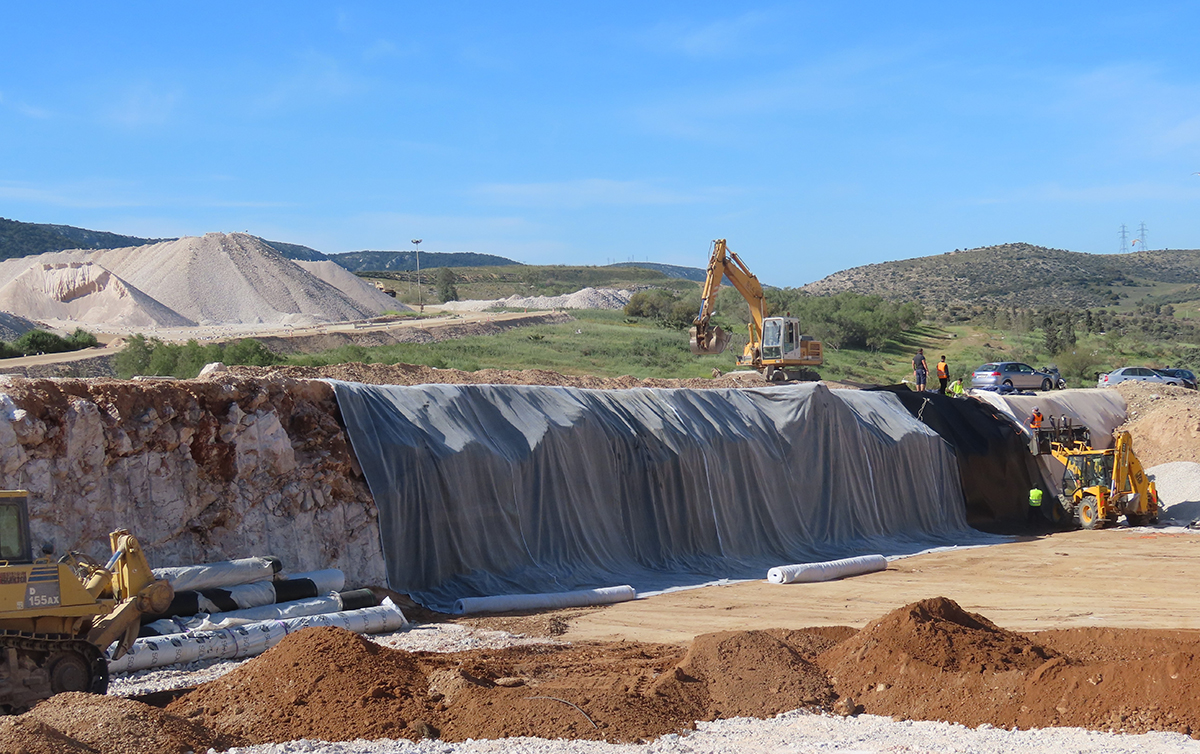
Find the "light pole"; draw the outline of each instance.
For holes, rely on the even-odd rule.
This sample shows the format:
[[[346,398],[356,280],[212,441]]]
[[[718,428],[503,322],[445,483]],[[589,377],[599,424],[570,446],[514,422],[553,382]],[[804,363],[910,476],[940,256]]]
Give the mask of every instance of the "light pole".
[[[411,241],[415,247],[416,253],[416,263],[417,281],[418,293],[419,309],[423,314],[423,302],[421,286],[420,265],[419,246],[423,239],[412,239]]]

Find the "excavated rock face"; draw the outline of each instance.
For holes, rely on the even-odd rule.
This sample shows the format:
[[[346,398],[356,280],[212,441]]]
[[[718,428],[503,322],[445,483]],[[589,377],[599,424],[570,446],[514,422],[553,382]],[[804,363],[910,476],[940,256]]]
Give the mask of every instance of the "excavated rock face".
[[[255,379],[217,372],[215,379],[150,382],[14,379],[0,389],[0,485],[28,490],[34,551],[51,542],[57,555],[75,549],[106,560],[109,530],[129,528],[143,544],[153,565],[167,566],[262,554],[276,554],[290,572],[338,566],[352,585],[385,583],[374,503],[340,425],[332,391],[325,383],[305,380]]]

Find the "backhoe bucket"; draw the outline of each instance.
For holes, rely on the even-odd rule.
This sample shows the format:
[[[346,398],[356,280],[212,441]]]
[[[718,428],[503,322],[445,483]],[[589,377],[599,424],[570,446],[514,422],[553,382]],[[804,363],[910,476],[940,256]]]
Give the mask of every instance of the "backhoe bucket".
[[[690,344],[692,355],[714,355],[724,353],[731,339],[732,335],[718,326],[706,330],[702,337],[698,332],[698,327],[693,327],[690,331]]]

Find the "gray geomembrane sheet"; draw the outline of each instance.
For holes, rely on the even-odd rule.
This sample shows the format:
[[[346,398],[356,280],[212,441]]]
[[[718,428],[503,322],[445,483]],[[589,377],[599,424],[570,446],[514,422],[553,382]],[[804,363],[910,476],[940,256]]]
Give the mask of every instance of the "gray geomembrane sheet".
[[[390,588],[409,593],[428,607],[447,610],[461,597],[564,591],[629,583],[642,591],[737,578],[764,578],[769,567],[874,553],[905,554],[936,546],[997,541],[967,527],[955,456],[945,442],[887,393],[829,389],[821,383],[758,389],[646,389],[610,390],[504,385],[378,386],[332,381],[353,447],[376,501]]]

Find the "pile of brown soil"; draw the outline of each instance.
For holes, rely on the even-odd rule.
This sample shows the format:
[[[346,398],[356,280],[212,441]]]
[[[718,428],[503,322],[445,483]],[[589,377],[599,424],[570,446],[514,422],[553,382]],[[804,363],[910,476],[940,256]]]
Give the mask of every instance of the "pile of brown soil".
[[[1166,385],[1130,381],[1121,383],[1116,388],[1126,400],[1129,419],[1118,431],[1129,431],[1134,441],[1134,450],[1145,468],[1175,461],[1200,462],[1200,392]]]
[[[1075,629],[1026,635],[1002,630],[981,616],[965,612],[953,601],[938,597],[906,606],[872,623],[818,658],[838,693],[852,699],[861,711],[907,719],[944,720],[974,727],[986,723],[1001,727],[1027,728],[1069,726],[1136,733],[1163,730],[1200,734],[1200,636],[1192,632],[1109,629]]]
[[[654,686],[655,693],[662,696],[679,696],[704,712],[703,719],[739,716],[766,716],[807,706],[832,705],[835,695],[824,672],[774,632],[762,631],[724,631],[696,637],[682,662],[677,665],[672,673],[663,676]]]
[[[84,752],[103,754],[181,754],[214,748],[220,751],[244,742],[236,736],[216,735],[201,725],[133,700],[80,693],[64,693],[39,703],[33,710],[19,717],[0,723],[0,752],[39,754],[43,752],[65,753]]]
[[[255,743],[278,742],[299,739],[343,740],[357,738],[417,738],[416,725],[430,716],[427,687],[423,673],[409,653],[387,649],[347,630],[332,628],[311,628],[290,636],[268,652],[215,681],[206,684],[167,707],[171,712],[203,724],[211,729]]]
[[[128,700],[67,693],[41,704],[29,713],[0,723],[0,751],[87,753],[183,751],[310,738],[328,740],[437,737],[450,741],[521,736],[636,742],[691,728],[695,721],[738,716],[765,717],[804,706],[848,714],[860,711],[892,717],[1024,728],[1070,726],[1137,733],[1158,730],[1200,734],[1200,632],[1105,629],[1073,629],[1024,634],[1011,633],[941,597],[903,607],[857,630],[843,627],[722,632],[698,636],[689,647],[631,642],[536,645],[445,654],[404,652],[383,647],[338,628],[313,628],[294,634],[266,653],[159,710]]]

